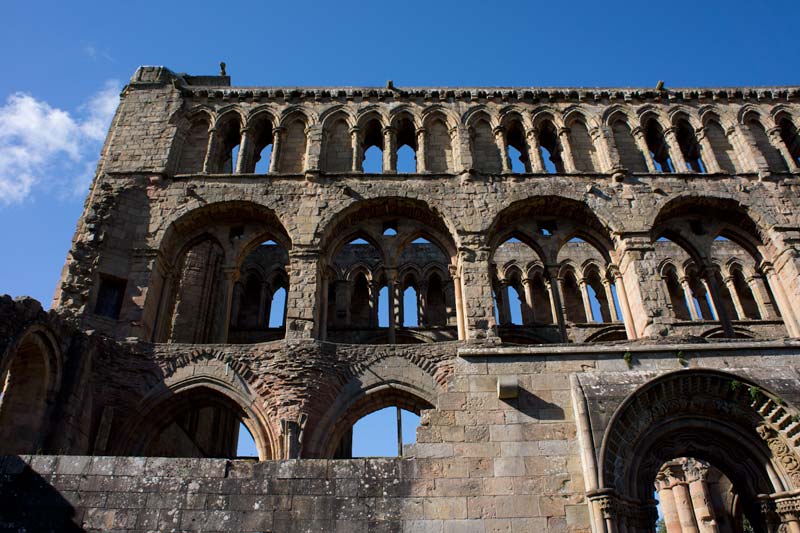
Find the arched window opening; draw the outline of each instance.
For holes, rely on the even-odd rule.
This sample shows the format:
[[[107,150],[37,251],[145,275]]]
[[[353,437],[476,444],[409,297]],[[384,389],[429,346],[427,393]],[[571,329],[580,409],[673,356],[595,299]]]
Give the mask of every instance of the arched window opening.
[[[393,225],[387,225],[383,233],[384,236],[395,236],[397,235],[397,231],[395,226]]]
[[[402,118],[397,122],[396,137],[396,170],[400,173],[413,173],[417,171],[416,155],[417,149],[417,138],[415,128],[413,122],[407,118]]]
[[[785,117],[782,117],[778,123],[780,130],[780,135],[796,165],[800,165],[800,135],[798,135],[798,130],[792,121]]]
[[[426,161],[426,170],[433,173],[441,173],[450,171],[454,169],[454,163],[452,145],[450,132],[446,123],[441,119],[435,118],[428,124],[426,139],[426,149],[425,153]]]
[[[506,139],[508,150],[507,156],[510,161],[512,173],[524,173],[531,172],[530,158],[528,153],[524,130],[519,121],[513,121],[508,128],[506,132]]]
[[[676,135],[681,152],[685,160],[688,170],[699,173],[706,173],[706,167],[701,157],[701,148],[696,136],[694,129],[687,120],[683,119],[678,121],[676,131]]]
[[[562,294],[566,314],[566,318],[569,322],[576,323],[586,323],[587,319],[580,289],[574,274],[570,270],[564,274],[562,282],[563,289]]]
[[[616,286],[614,283],[611,283],[610,288],[612,296],[612,301],[616,314],[617,320],[624,323],[624,315],[622,314],[618,298]]]
[[[351,172],[353,163],[352,159],[352,145],[350,128],[347,122],[344,118],[338,118],[326,129],[325,136],[325,168],[327,172]]]
[[[429,326],[446,326],[448,323],[448,312],[444,287],[440,275],[434,272],[430,276],[428,280],[425,300],[426,304],[424,315],[424,325]]]
[[[651,118],[646,121],[644,126],[645,138],[652,159],[658,167],[659,172],[664,173],[670,173],[675,171],[669,152],[669,148],[665,139],[663,130],[656,119]]]
[[[586,125],[582,119],[576,119],[570,124],[569,131],[569,140],[575,167],[577,171],[584,172],[596,172],[600,167],[598,154]]]
[[[499,173],[502,171],[501,154],[498,148],[492,128],[489,122],[484,119],[479,119],[474,124],[472,128],[472,151],[473,165],[478,172],[493,173]]]
[[[647,163],[634,138],[631,130],[627,122],[623,119],[617,119],[612,123],[611,127],[615,145],[620,158],[620,162],[623,167],[632,172],[644,173],[648,171]]]
[[[523,325],[524,323],[523,319],[522,298],[517,286],[510,284],[507,287],[510,317],[510,323],[513,325]]]
[[[244,259],[240,268],[240,275],[232,306],[228,342],[235,343],[263,342],[283,338],[285,334],[286,299],[288,286],[288,251],[271,239],[263,242],[252,250]]]
[[[418,327],[421,309],[417,283],[411,276],[407,276],[403,283],[402,308],[402,327]]]
[[[283,287],[279,287],[273,294],[270,306],[269,319],[268,328],[285,328],[286,308],[286,298],[287,290]]]
[[[342,277],[329,284],[334,286],[335,294],[335,313],[328,312],[328,330],[344,329],[341,340],[351,342],[357,338],[349,329],[366,330],[378,327],[378,306],[377,295],[373,291],[378,289],[373,284],[373,280],[382,279],[380,251],[374,245],[362,237],[355,237],[343,246],[333,260],[333,271],[343,273]]]
[[[717,292],[720,302],[714,301],[714,305],[716,305],[716,310],[723,312],[730,319],[741,318],[735,305],[731,293],[729,289],[729,285],[724,282],[719,270],[715,269],[713,272],[712,277],[718,292]]]
[[[278,164],[279,172],[297,174],[303,172],[305,167],[306,147],[307,140],[306,129],[306,125],[304,119],[298,117],[289,121],[287,125],[283,127],[280,148],[280,154],[275,154],[278,158]]]
[[[705,131],[715,157],[719,166],[722,171],[730,174],[734,174],[741,171],[741,165],[735,150],[731,144],[725,131],[716,119],[711,119],[705,123]]]
[[[253,119],[249,130],[252,136],[252,140],[251,153],[245,158],[247,167],[242,169],[244,173],[252,173],[265,174],[269,172],[270,168],[274,139],[273,130],[273,124],[271,119],[264,115],[260,115]]]
[[[378,326],[382,328],[389,327],[389,314],[391,311],[389,303],[389,291],[388,287],[384,285],[379,289],[378,298]]]
[[[745,278],[741,268],[731,268],[732,284],[744,315],[738,318],[745,319],[758,320],[762,318],[757,305],[755,298],[751,289]]]
[[[137,455],[155,457],[227,458],[232,459],[240,457],[240,450],[249,456],[258,455],[253,436],[245,426],[248,416],[236,402],[219,392],[203,387],[177,394],[157,407],[158,417],[148,417],[147,423],[153,425],[143,428],[143,449]],[[246,435],[240,434],[243,427]]]
[[[763,155],[769,169],[774,172],[788,172],[788,166],[778,149],[773,146],[764,127],[757,116],[751,115],[746,122],[747,127],[756,145],[757,150]]]
[[[418,237],[412,241],[412,244],[416,245],[425,244],[431,245],[430,241],[423,237]]]
[[[541,155],[544,162],[545,170],[549,173],[562,173],[565,171],[561,154],[561,148],[559,142],[558,135],[555,126],[549,121],[545,121],[539,129],[539,138]]]
[[[383,167],[383,136],[381,124],[375,119],[368,122],[364,128],[362,142],[362,154],[361,169],[364,173],[375,174],[382,173],[385,169]]]
[[[493,281],[492,293],[495,323],[499,325],[503,324],[500,317],[500,307],[501,303],[498,298],[499,291],[498,290],[498,286],[495,278]]]
[[[265,145],[262,149],[256,151],[254,172],[258,174],[265,174],[269,172],[271,163],[273,143]]]
[[[218,148],[217,159],[216,163],[210,171],[214,173],[227,174],[235,172],[238,158],[239,145],[241,141],[241,126],[237,116],[237,119],[231,118],[223,121],[222,124],[216,126],[217,144]]]
[[[183,141],[180,151],[180,156],[177,168],[177,174],[194,174],[202,172],[203,170],[208,144],[209,130],[210,124],[208,119],[204,114],[200,117],[192,121],[188,131]]]
[[[673,313],[676,318],[680,320],[690,320],[691,316],[687,304],[685,292],[679,280],[675,268],[670,266],[664,272],[664,279],[669,297]]]
[[[6,455],[36,453],[42,442],[42,427],[48,403],[49,374],[51,370],[50,349],[45,339],[37,334],[30,334],[23,340],[4,372],[0,372],[0,431],[0,454]]]

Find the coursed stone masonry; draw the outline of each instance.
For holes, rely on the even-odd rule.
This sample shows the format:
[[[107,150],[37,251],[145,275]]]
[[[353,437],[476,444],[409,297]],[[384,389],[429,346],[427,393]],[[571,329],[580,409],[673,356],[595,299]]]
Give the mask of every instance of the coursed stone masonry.
[[[740,531],[745,519],[759,531],[799,531],[800,429],[798,367],[800,320],[800,180],[800,88],[649,89],[232,87],[227,76],[190,76],[159,67],[140,67],[124,90],[49,313],[30,299],[0,298],[0,428],[2,527],[31,530],[208,531],[653,532],[658,491],[669,531]],[[352,424],[367,414],[391,405],[422,414],[416,441],[397,459],[352,459]],[[241,422],[254,438],[259,458],[236,458],[235,441]],[[378,149],[382,172],[364,172],[365,157]],[[704,485],[685,465],[703,465],[714,479]]]

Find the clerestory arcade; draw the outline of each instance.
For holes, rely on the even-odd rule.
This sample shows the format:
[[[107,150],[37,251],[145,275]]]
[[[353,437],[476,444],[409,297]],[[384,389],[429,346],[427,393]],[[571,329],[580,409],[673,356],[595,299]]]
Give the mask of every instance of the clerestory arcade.
[[[800,531],[800,341],[800,135],[800,89],[794,87],[705,89],[230,87],[230,77],[178,75],[162,67],[140,67],[124,90],[49,314],[29,299],[0,299],[0,452],[6,455],[0,491],[34,508],[43,485],[64,498],[60,512],[85,530],[194,530],[233,531],[497,531],[650,532],[662,515],[667,532]],[[387,406],[422,416],[415,440],[395,459],[352,459],[355,422]],[[253,437],[259,461],[237,458],[236,441],[243,427]],[[23,528],[42,518],[15,511],[7,523]],[[140,491],[158,495],[137,500],[120,494]],[[25,475],[43,479],[34,491]]]

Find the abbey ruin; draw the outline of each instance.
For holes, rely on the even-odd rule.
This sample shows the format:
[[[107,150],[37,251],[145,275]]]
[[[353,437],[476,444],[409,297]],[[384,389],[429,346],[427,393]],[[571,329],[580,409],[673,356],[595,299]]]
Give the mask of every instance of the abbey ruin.
[[[410,532],[437,533],[554,532],[653,533],[660,512],[668,533],[800,532],[800,276],[800,87],[684,89],[316,87],[232,87],[229,77],[176,74],[163,67],[140,67],[124,89],[49,312],[32,299],[0,297],[0,529],[21,531]],[[353,425],[365,416],[390,406],[421,415],[415,441],[394,458],[353,458]],[[236,441],[242,426],[253,436],[258,460],[237,457]]]

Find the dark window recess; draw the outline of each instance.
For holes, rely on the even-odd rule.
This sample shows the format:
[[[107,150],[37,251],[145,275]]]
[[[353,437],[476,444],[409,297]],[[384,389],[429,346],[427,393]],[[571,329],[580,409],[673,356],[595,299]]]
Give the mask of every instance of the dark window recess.
[[[115,319],[119,318],[121,308],[126,288],[126,280],[116,278],[104,277],[100,279],[100,286],[95,309],[95,314]]]

